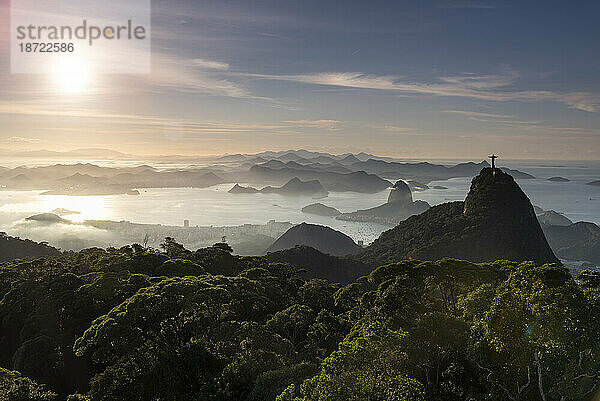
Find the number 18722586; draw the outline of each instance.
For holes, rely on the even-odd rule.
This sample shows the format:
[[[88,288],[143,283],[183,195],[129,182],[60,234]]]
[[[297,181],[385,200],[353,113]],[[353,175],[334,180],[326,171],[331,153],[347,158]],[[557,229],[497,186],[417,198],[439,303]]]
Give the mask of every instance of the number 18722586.
[[[65,53],[67,52],[72,53],[74,50],[74,43],[64,43],[42,42],[29,42],[27,43],[20,43],[19,46],[20,52],[24,53]]]

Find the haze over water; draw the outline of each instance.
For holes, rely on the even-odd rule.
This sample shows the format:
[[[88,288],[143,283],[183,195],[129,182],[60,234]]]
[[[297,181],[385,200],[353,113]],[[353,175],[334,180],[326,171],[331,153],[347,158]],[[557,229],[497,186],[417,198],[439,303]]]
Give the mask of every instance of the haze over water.
[[[350,235],[355,241],[371,242],[390,227],[378,224],[343,221],[301,212],[302,207],[315,202],[320,202],[344,212],[370,208],[386,202],[389,192],[385,190],[375,194],[361,194],[353,192],[331,192],[327,198],[315,199],[308,197],[287,197],[276,194],[231,194],[227,192],[233,184],[228,183],[206,188],[186,188],[142,189],[139,196],[120,195],[100,196],[58,196],[39,195],[40,191],[0,191],[0,222],[3,231],[37,240],[48,240],[21,223],[24,218],[38,213],[49,212],[59,208],[80,212],[62,217],[77,222],[88,220],[125,220],[138,223],[181,226],[184,219],[190,220],[191,226],[234,226],[246,224],[264,224],[270,220],[287,221],[294,223],[307,222],[326,225]],[[600,163],[569,162],[511,161],[505,165],[535,175],[535,179],[520,179],[518,183],[534,204],[546,210],[554,210],[562,213],[574,222],[585,221],[600,223],[600,188],[584,184],[600,178]],[[431,189],[413,193],[413,197],[435,205],[446,202],[464,200],[470,186],[471,176],[431,182],[429,187],[442,186],[448,189]],[[566,177],[571,182],[551,182],[546,178],[557,176]],[[141,240],[133,237],[132,242]]]

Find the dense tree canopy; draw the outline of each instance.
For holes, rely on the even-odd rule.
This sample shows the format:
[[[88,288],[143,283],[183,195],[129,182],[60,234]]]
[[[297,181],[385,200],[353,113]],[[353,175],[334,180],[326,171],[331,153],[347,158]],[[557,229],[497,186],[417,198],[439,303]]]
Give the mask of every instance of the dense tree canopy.
[[[236,256],[223,244],[191,252],[168,237],[160,250],[146,249],[138,244],[118,249],[93,249],[36,259],[11,261],[0,266],[0,400],[54,401],[237,400],[321,401],[354,400],[590,400],[600,386],[600,276],[595,272],[582,272],[576,280],[562,266],[502,261],[480,264],[450,259],[423,262],[410,259],[378,267],[365,276],[345,284],[307,277],[289,264],[269,262],[262,258]]]

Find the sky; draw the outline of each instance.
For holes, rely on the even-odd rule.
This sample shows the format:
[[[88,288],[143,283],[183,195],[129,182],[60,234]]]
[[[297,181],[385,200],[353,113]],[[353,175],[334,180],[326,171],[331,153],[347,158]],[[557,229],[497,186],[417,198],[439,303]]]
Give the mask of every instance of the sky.
[[[67,86],[74,74],[62,74],[62,81],[49,74],[11,74],[9,55],[9,0],[0,0],[0,156],[41,149],[60,151],[81,148],[105,148],[136,155],[200,155],[255,152],[301,148],[339,153],[363,151],[379,155],[416,159],[462,158],[480,160],[492,152],[509,159],[600,160],[600,26],[597,22],[600,4],[592,1],[360,1],[152,0],[152,61],[150,74],[100,74],[91,69],[78,89]],[[98,0],[84,0],[91,10]]]

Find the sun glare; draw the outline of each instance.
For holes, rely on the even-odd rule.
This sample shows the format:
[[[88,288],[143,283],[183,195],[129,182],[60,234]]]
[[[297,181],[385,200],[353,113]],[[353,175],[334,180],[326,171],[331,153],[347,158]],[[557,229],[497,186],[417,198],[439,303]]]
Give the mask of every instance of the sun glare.
[[[73,56],[75,57],[62,58],[56,63],[54,70],[54,80],[59,89],[64,92],[73,93],[79,93],[85,91],[88,87],[91,80],[90,67],[82,58]]]
[[[109,219],[113,217],[110,213],[110,208],[108,204],[109,200],[103,196],[78,196],[56,195],[52,195],[43,197],[43,202],[37,210],[52,211],[58,208],[63,208],[69,210],[79,212],[75,214],[68,214],[61,217],[76,222],[82,222],[86,220],[100,220]]]

